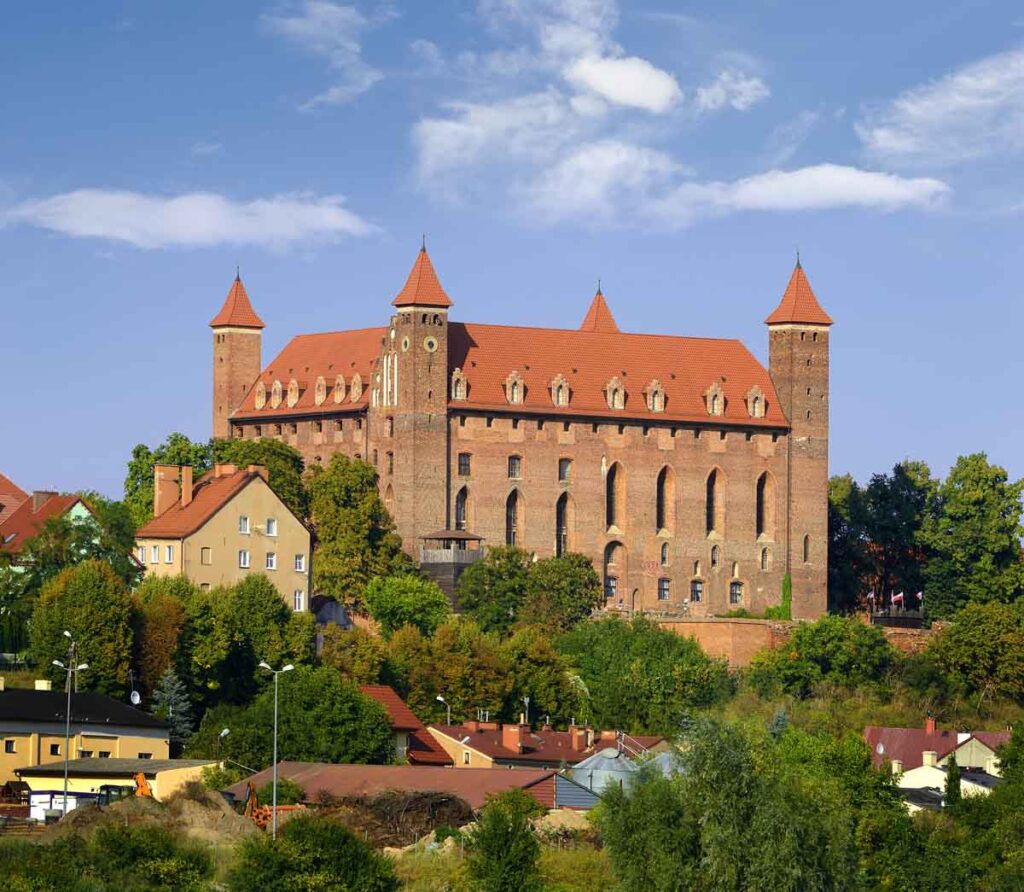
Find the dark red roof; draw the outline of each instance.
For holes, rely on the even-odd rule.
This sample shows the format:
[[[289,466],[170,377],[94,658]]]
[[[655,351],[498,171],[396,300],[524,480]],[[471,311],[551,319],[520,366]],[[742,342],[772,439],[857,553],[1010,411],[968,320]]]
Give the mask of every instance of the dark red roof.
[[[192,501],[186,506],[182,506],[180,498],[168,508],[137,531],[136,538],[180,539],[190,535],[199,529],[248,484],[261,476],[259,472],[242,469],[217,477],[214,470],[204,475],[194,484]]]
[[[389,791],[448,793],[462,799],[475,810],[483,806],[487,796],[516,788],[525,789],[529,792],[554,776],[554,771],[541,769],[468,768],[460,769],[427,766],[308,763],[283,761],[278,766],[279,776],[293,781],[303,788],[307,801],[314,802],[321,791],[336,797],[366,797]],[[245,795],[247,785],[251,780],[258,789],[271,779],[272,769],[268,768],[228,788],[228,792],[240,799]],[[551,796],[547,791],[542,798],[546,800]],[[542,801],[549,808],[552,801]]]
[[[961,735],[951,729],[938,729],[930,733],[924,729],[869,726],[864,729],[864,738],[872,750],[872,761],[879,766],[888,761],[899,760],[904,771],[919,767],[923,764],[923,752],[934,751],[938,762],[973,737],[994,751],[1009,741],[1011,733],[979,731]],[[878,752],[880,744],[883,752]]]
[[[420,251],[404,286],[392,302],[395,307],[414,306],[441,308],[450,308],[453,304],[441,285],[424,246]]]
[[[240,327],[261,329],[266,327],[253,308],[240,277],[236,276],[220,311],[209,323],[211,327]]]
[[[4,474],[0,473],[0,525],[2,525],[19,506],[29,498],[28,494],[19,487]]]
[[[82,501],[79,496],[72,494],[61,495],[52,494],[36,508],[34,497],[30,497],[14,510],[0,526],[0,549],[12,554],[19,553],[25,542],[37,535],[47,520],[64,515],[76,504]]]
[[[430,734],[422,723],[391,687],[382,685],[360,685],[360,691],[382,705],[388,712],[393,731],[403,731],[408,733],[409,746],[407,752],[407,757],[410,763],[419,764],[452,765],[452,759]]]
[[[619,329],[600,289],[596,293],[586,315],[580,326],[580,331],[603,332],[619,333]]]
[[[832,325],[833,321],[819,304],[809,283],[801,265],[798,261],[779,305],[765,320],[768,325],[793,323],[799,324]]]

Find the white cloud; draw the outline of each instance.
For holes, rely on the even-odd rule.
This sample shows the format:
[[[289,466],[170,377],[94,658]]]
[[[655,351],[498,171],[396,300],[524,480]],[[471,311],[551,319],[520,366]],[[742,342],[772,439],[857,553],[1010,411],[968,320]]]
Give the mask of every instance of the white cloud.
[[[786,164],[801,147],[820,120],[820,113],[809,110],[804,110],[791,119],[775,127],[767,140],[765,153],[768,166],[776,167]]]
[[[1021,153],[1024,148],[1024,49],[1015,49],[969,64],[931,83],[906,91],[887,104],[868,113],[856,126],[856,131],[870,155],[896,163],[922,163],[940,166]]]
[[[295,14],[265,15],[261,19],[271,32],[283,37],[309,53],[325,58],[338,81],[300,106],[305,111],[324,105],[339,104],[350,101],[369,89],[383,77],[383,73],[363,61],[360,39],[362,33],[376,23],[365,16],[355,7],[322,0],[304,0]],[[377,22],[391,17],[390,7],[383,7]]]
[[[565,78],[576,87],[590,90],[614,104],[643,109],[655,113],[664,113],[680,100],[682,93],[674,77],[641,58],[635,57],[614,58],[610,57],[587,56],[577,60],[566,69]]]
[[[219,142],[201,141],[195,141],[190,148],[190,154],[194,157],[204,157],[218,155],[223,152],[223,144]]]
[[[698,111],[705,112],[716,111],[728,106],[739,111],[746,111],[770,96],[770,90],[761,78],[744,73],[736,69],[724,69],[711,84],[701,86],[697,88],[695,102]]]
[[[70,192],[23,202],[1,213],[0,222],[27,224],[77,238],[95,238],[127,243],[145,249],[249,244],[278,249],[304,243],[329,241],[372,233],[376,228],[344,207],[341,196],[285,195],[239,202],[218,194],[198,192],[172,196],[152,195],[129,191],[98,189],[81,189]]]

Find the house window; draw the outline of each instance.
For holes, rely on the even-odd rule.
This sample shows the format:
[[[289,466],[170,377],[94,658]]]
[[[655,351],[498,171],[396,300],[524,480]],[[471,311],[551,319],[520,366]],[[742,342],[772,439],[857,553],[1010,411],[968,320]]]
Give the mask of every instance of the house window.
[[[467,489],[463,486],[456,495],[455,506],[455,529],[462,531],[467,530],[468,500],[468,494]]]
[[[462,754],[462,761],[464,765],[469,765],[470,761],[471,755],[469,751],[464,750]]]
[[[507,546],[516,546],[519,541],[519,496],[517,490],[513,490],[509,495],[506,501],[506,535],[505,537]]]
[[[277,522],[275,518],[266,518],[266,535],[272,537],[277,537]]]
[[[146,563],[146,547],[140,545],[137,551],[139,563]]]
[[[165,555],[164,559],[167,564],[173,563],[174,557],[174,545],[165,545]]]
[[[702,602],[704,584],[702,580],[696,579],[691,581],[690,586],[690,598],[691,602],[698,603]]]
[[[262,425],[254,425],[254,433],[255,437],[262,437]]]
[[[60,756],[60,744],[55,743],[49,745],[49,754],[52,756]]]
[[[152,759],[152,753],[146,752],[139,752],[136,757],[143,760],[148,760]]]
[[[374,449],[372,452],[372,463],[374,467],[378,467],[378,450]]]
[[[469,476],[471,472],[471,453],[458,453],[458,474],[461,476]]]
[[[394,433],[394,418],[391,416],[387,416],[385,423],[385,431],[387,437],[393,437]]]
[[[571,476],[572,460],[568,458],[560,458],[558,465],[558,478],[560,482],[570,482]]]
[[[250,522],[248,516],[243,515],[239,517],[239,523],[238,525],[239,533],[243,535],[250,535]]]
[[[212,549],[209,547],[202,547],[200,551],[201,564],[207,566],[212,565]]]
[[[517,455],[508,456],[508,479],[521,479],[521,457]]]
[[[658,600],[664,601],[669,599],[671,583],[669,579],[663,577],[658,579]]]
[[[4,749],[5,753],[10,754],[16,753],[16,740],[8,738],[4,742]]]
[[[300,612],[304,610],[305,598],[304,591],[300,589],[296,589],[293,593],[293,611]]]
[[[94,754],[92,750],[87,750],[81,749],[83,750],[79,750],[79,757],[84,759],[89,758],[93,758]]]
[[[323,433],[323,422],[320,420],[315,420],[313,423],[313,428],[315,433]]]
[[[608,599],[612,599],[616,597],[617,593],[617,578],[613,576],[605,576],[605,597]]]
[[[267,552],[266,554],[265,569],[273,571],[276,570],[276,552]]]
[[[760,567],[762,571],[766,571],[769,569],[770,553],[768,548],[762,548],[760,555]]]
[[[718,568],[720,560],[720,551],[718,545],[714,545],[711,550],[710,561],[712,569]]]
[[[743,597],[743,586],[742,582],[736,581],[731,581],[729,588],[729,604],[734,605],[741,604]]]
[[[150,549],[150,564],[159,564],[159,545],[152,545]]]
[[[211,587],[210,583],[204,582],[199,585],[200,590],[204,592],[209,591]]]
[[[606,478],[606,527],[622,526],[625,495],[625,474],[622,468],[618,463],[614,463],[608,470]]]
[[[570,549],[570,529],[573,518],[573,505],[569,492],[563,492],[556,503],[556,540],[555,547],[556,557],[560,557],[568,553]]]
[[[110,751],[99,751],[98,756],[100,759],[110,758]]]
[[[305,554],[296,554],[294,558],[294,567],[295,571],[300,572],[305,572]]]
[[[660,553],[660,561],[662,566],[668,566],[669,562],[669,547],[668,543],[662,543]]]
[[[393,475],[394,471],[394,453],[390,451],[386,453],[386,462],[385,467],[387,475]]]
[[[250,551],[243,549],[238,551],[238,564],[239,568],[246,569],[250,568]]]

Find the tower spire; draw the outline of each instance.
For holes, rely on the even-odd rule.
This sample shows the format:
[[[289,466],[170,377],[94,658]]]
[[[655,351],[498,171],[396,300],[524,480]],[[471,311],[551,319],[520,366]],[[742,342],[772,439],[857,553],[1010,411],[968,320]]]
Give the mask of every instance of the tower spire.
[[[765,321],[767,325],[798,324],[822,325],[827,326],[832,325],[832,320],[819,304],[802,267],[798,253],[795,267],[780,303]]]

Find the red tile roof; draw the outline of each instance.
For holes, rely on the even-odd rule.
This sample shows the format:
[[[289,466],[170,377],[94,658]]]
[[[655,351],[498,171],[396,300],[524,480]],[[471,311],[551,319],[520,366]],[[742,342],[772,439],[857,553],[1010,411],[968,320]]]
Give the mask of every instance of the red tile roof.
[[[819,304],[809,283],[801,265],[798,261],[779,305],[765,320],[768,325],[794,323],[798,323],[830,326],[834,322]]]
[[[973,737],[995,752],[1010,742],[1012,735],[1011,731],[999,731],[995,732],[985,731],[977,731],[972,733]]]
[[[875,765],[880,766],[887,761],[899,760],[904,771],[919,767],[923,764],[923,752],[934,751],[938,762],[973,737],[994,751],[1009,741],[1011,733],[978,731],[961,736],[956,731],[948,729],[938,729],[930,733],[924,729],[867,726],[864,731],[864,738],[872,750],[872,759]],[[878,752],[880,744],[883,752]]]
[[[601,332],[609,332],[616,333],[620,331],[599,287],[583,321],[580,326],[580,331]]]
[[[309,763],[283,761],[278,766],[279,776],[294,781],[303,788],[307,801],[314,802],[321,791],[336,797],[366,797],[389,791],[449,793],[462,799],[475,810],[483,806],[487,796],[515,788],[532,790],[555,776],[552,770],[532,769],[515,770],[487,768],[472,768],[458,769],[424,766]],[[272,769],[268,768],[227,789],[239,799],[245,795],[247,783],[251,780],[258,789],[271,778]]]
[[[250,483],[260,477],[259,473],[244,468],[220,477],[215,477],[215,470],[204,475],[194,484],[192,501],[186,506],[182,506],[180,498],[168,508],[137,531],[136,538],[180,539],[190,535],[199,529]]]
[[[420,251],[404,286],[392,302],[395,307],[416,306],[443,308],[450,308],[453,304],[441,285],[424,246]]]
[[[256,313],[251,304],[240,276],[236,276],[220,311],[209,323],[211,327],[241,327],[263,329],[265,325]]]
[[[4,523],[11,514],[24,502],[30,497],[30,496],[5,475],[0,472],[0,524]]]
[[[47,520],[64,515],[76,504],[82,501],[79,496],[72,494],[63,495],[53,494],[42,503],[38,508],[34,508],[34,500],[31,496],[15,510],[8,517],[0,526],[0,549],[11,554],[19,553],[25,542],[37,535]]]
[[[392,730],[408,732],[409,743],[407,757],[410,763],[419,764],[452,765],[452,759],[430,734],[422,723],[391,687],[382,685],[360,685],[360,691],[382,705],[387,711],[391,720]]]

